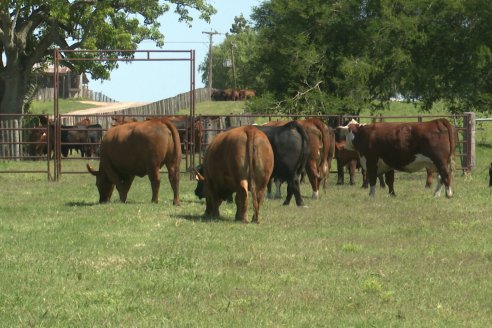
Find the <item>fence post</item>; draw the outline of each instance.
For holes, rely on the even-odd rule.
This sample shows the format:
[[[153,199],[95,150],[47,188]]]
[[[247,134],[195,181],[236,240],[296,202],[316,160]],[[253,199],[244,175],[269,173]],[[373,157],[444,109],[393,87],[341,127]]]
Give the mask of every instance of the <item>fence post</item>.
[[[20,159],[19,157],[21,156],[20,151],[20,146],[21,138],[20,136],[21,132],[19,129],[19,120],[13,120],[13,137],[14,135],[13,141],[16,144],[13,144],[14,157],[16,157],[16,161],[20,161]]]
[[[463,126],[465,129],[466,139],[464,145],[464,152],[466,155],[466,162],[461,164],[467,171],[471,171],[475,167],[476,163],[475,156],[475,134],[476,130],[475,121],[476,116],[474,112],[465,112],[463,119]]]

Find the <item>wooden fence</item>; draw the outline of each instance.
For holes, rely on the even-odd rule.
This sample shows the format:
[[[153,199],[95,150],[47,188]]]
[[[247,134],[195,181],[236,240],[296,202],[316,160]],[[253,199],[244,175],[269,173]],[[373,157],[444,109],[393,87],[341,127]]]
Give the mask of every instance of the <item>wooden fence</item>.
[[[12,115],[4,117],[0,116],[0,160],[32,160],[39,159],[48,160],[48,172],[50,165],[47,155],[33,155],[32,150],[37,147],[48,147],[47,141],[42,145],[33,135],[39,136],[50,131],[45,127],[40,127],[38,116],[34,115],[18,115],[18,119],[10,119]],[[208,116],[197,115],[194,122],[199,122],[202,128],[200,141],[193,140],[187,132],[181,141],[189,151],[184,153],[187,165],[193,165],[195,161],[193,154],[193,148],[203,154],[206,146],[220,132],[232,127],[261,123],[271,120],[296,119],[292,117],[267,115],[242,115]],[[185,94],[175,97],[171,100],[163,101],[136,108],[125,110],[125,112],[109,113],[88,116],[91,122],[101,124],[104,131],[111,127],[113,114],[127,115],[142,120],[149,116],[158,115],[175,115],[179,108],[189,106],[188,98]],[[457,127],[459,140],[457,146],[457,163],[462,170],[470,171],[475,167],[475,118],[474,113],[468,113],[462,116],[452,116],[446,117]],[[426,121],[437,117],[425,116],[414,116],[412,117],[359,117],[363,122],[374,121]],[[84,118],[87,116],[75,115],[61,115],[61,120],[63,125],[74,125],[70,123]],[[60,166],[64,158],[55,158],[55,167],[60,168],[54,176],[56,177],[64,171]],[[334,119],[340,121],[340,116],[318,116],[325,121]],[[201,100],[197,96],[197,102],[206,99],[207,94],[203,92]],[[189,131],[187,121],[186,126],[181,127],[182,131]],[[55,140],[60,140],[60,136],[54,135]],[[82,173],[80,172],[65,172],[69,173]]]
[[[92,122],[97,122],[105,129],[109,128],[113,121],[111,116],[118,115],[122,115],[128,117],[132,117],[140,119],[150,116],[163,116],[176,115],[181,110],[190,108],[190,92],[186,92],[173,97],[154,102],[146,105],[119,110],[112,112],[107,112],[103,114],[79,115],[71,115],[67,114],[60,117],[63,125],[74,125],[81,120],[88,117]],[[208,88],[195,89],[195,103],[210,101],[210,93]]]
[[[78,90],[71,90],[71,98],[80,98],[86,100],[94,101],[99,102],[115,102],[117,101],[105,95],[101,92],[96,92],[85,87]],[[33,99],[40,101],[52,101],[54,98],[54,88],[40,88]]]

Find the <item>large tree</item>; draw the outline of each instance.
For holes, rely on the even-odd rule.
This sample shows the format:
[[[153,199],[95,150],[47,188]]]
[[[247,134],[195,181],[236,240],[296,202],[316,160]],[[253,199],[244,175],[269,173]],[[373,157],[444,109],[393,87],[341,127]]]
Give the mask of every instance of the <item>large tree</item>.
[[[257,36],[250,61],[256,64],[251,73],[255,76],[259,89],[270,93],[279,105],[290,106],[289,110],[314,113],[356,112],[363,108],[378,104],[382,107],[389,102],[391,96],[401,94],[410,101],[415,101],[424,110],[428,109],[437,101],[444,101],[449,110],[458,112],[468,110],[490,112],[492,107],[492,9],[492,2],[485,0],[309,0],[267,0],[254,10],[252,17]]]
[[[33,0],[0,0],[0,113],[22,113],[23,105],[30,88],[34,69],[51,61],[54,48],[78,50],[82,49],[95,50],[108,50],[113,49],[136,50],[139,43],[144,40],[154,40],[159,47],[163,44],[164,38],[157,19],[172,8],[179,15],[178,19],[190,25],[192,21],[191,9],[198,11],[201,19],[208,21],[215,12],[214,8],[204,0]],[[66,63],[79,72],[85,71],[91,74],[94,79],[105,79],[109,77],[109,72],[119,65],[114,61],[101,62],[88,61],[75,64]],[[132,53],[113,53],[112,56],[132,58]],[[70,53],[61,55],[71,57]]]

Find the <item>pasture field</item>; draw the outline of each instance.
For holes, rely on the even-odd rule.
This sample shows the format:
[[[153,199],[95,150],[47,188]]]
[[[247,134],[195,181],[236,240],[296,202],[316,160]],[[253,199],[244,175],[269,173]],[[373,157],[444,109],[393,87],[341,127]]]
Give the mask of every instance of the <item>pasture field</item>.
[[[3,327],[364,327],[489,327],[492,320],[492,192],[488,185],[488,165],[492,159],[492,148],[489,139],[477,148],[477,168],[471,177],[456,173],[454,199],[432,198],[432,191],[424,188],[424,174],[397,174],[395,184],[396,198],[388,197],[385,190],[378,190],[375,198],[368,198],[367,191],[356,186],[335,186],[336,176],[332,174],[326,191],[318,201],[311,200],[308,184],[301,186],[308,207],[282,206],[280,200],[266,200],[261,208],[259,225],[234,223],[235,205],[222,204],[220,219],[202,219],[205,205],[193,195],[195,183],[183,174],[181,181],[181,205],[173,208],[171,191],[166,175],[162,177],[159,204],[150,204],[151,193],[148,178],[137,178],[130,191],[128,204],[120,204],[114,194],[112,203],[100,205],[94,177],[87,174],[66,174],[57,182],[47,182],[44,174],[0,174],[0,322]],[[27,168],[44,165],[40,162],[0,162],[0,169]],[[85,161],[68,161],[74,170],[84,170]]]
[[[70,99],[59,99],[59,110],[60,114],[64,114],[69,113],[73,111],[82,110],[95,107],[95,106],[87,103],[84,103],[78,100]],[[33,101],[30,110],[32,114],[53,114],[54,110],[54,105],[53,101]]]

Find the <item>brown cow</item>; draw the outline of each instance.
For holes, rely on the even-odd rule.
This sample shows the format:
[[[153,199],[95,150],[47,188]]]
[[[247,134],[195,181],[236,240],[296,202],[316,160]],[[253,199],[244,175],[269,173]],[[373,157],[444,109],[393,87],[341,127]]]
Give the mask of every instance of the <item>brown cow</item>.
[[[134,117],[128,117],[124,115],[115,115],[111,117],[113,121],[111,125],[114,126],[116,126],[124,124],[138,121],[139,120]]]
[[[256,91],[251,89],[243,89],[239,91],[239,99],[242,100],[247,100],[252,98],[256,96]]]
[[[247,223],[248,190],[251,191],[254,211],[252,222],[259,223],[259,208],[264,197],[265,189],[272,173],[274,164],[273,150],[266,135],[254,126],[243,126],[228,130],[215,136],[207,148],[203,162],[202,173],[197,172],[197,187],[194,193],[200,198],[206,197],[206,205],[205,216],[219,216],[219,207],[221,203],[229,198],[235,192],[235,200],[237,208],[235,219]]]
[[[194,149],[195,153],[200,152],[201,148],[201,143],[203,132],[203,126],[201,121],[196,118],[193,124],[193,129],[190,125],[190,116],[186,115],[181,115],[177,116],[171,116],[167,117],[176,127],[180,136],[180,140],[183,142],[183,146],[182,151],[186,151],[191,143],[191,134],[193,130],[194,136]]]
[[[455,154],[456,136],[455,128],[446,119],[442,118],[426,122],[396,123],[377,123],[362,125],[353,120],[347,126],[338,128],[340,132],[346,136],[346,148],[355,150],[359,153],[362,166],[367,168],[370,191],[369,195],[374,197],[377,175],[384,173],[389,190],[390,195],[396,195],[393,188],[394,178],[394,170],[413,172],[426,168],[438,171],[440,178],[433,196],[439,197],[444,183],[446,191],[446,197],[452,197],[452,179],[455,163],[454,158]]]
[[[151,183],[152,193],[152,202],[157,203],[160,184],[160,168],[165,164],[167,168],[169,180],[174,193],[173,204],[179,206],[179,167],[181,159],[181,151],[179,135],[174,125],[168,120],[163,118],[139,122],[128,123],[114,127],[108,130],[101,143],[99,171],[95,171],[87,164],[88,171],[97,178],[96,183],[100,196],[99,203],[109,202],[115,184],[122,202],[126,202],[128,192],[135,176],[142,177],[148,175]]]

